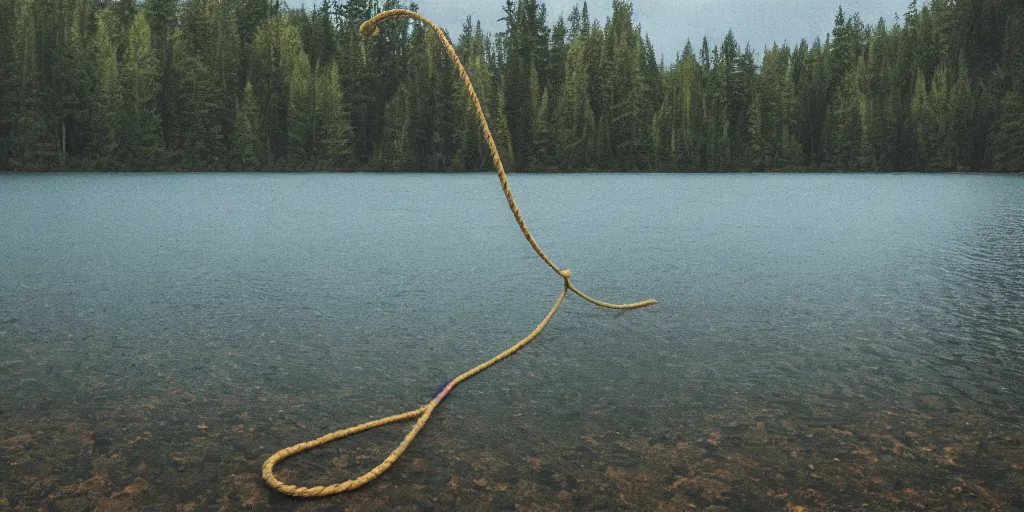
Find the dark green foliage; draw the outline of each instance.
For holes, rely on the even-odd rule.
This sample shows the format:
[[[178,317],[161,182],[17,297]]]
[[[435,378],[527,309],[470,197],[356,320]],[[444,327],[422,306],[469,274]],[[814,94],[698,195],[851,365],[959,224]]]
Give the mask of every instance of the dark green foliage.
[[[191,170],[207,169],[216,170],[223,170],[228,167],[226,139],[220,122],[215,74],[203,59],[189,53],[185,40],[180,32],[174,37],[175,101],[176,113],[172,127],[173,138],[170,142],[175,156],[174,165],[182,169]]]
[[[259,121],[257,116],[256,103],[251,83],[247,83],[239,106],[236,110],[235,128],[232,139],[232,166],[234,170],[258,170],[264,168],[266,163],[262,158],[266,156],[259,151]]]
[[[594,114],[591,108],[589,77],[586,67],[585,56],[587,37],[575,39],[568,49],[566,72],[559,103],[554,116],[554,130],[556,145],[553,154],[556,163],[560,168],[568,170],[586,170],[594,164],[591,153],[595,138],[596,126]]]
[[[318,69],[314,87],[315,101],[314,112],[316,128],[313,134],[314,140],[312,154],[310,160],[311,167],[320,170],[330,170],[351,169],[352,147],[351,149],[352,131],[347,111],[340,86],[337,66],[332,64],[326,68]]]
[[[96,66],[95,78],[96,82],[91,106],[90,147],[94,166],[100,169],[109,169],[114,167],[120,140],[120,119],[123,106],[116,47],[109,26],[116,22],[110,11],[105,11],[98,17],[96,34],[93,40],[93,53]]]
[[[285,58],[284,43],[286,37],[292,42],[290,46],[294,46],[298,33],[285,25],[280,17],[274,16],[257,30],[253,45],[253,54],[251,58],[250,75],[256,105],[257,119],[257,133],[260,142],[258,154],[260,159],[265,165],[273,167],[283,163],[287,160],[288,130],[289,86],[292,62]]]
[[[507,56],[505,74],[507,86],[504,91],[505,105],[511,137],[513,152],[521,157],[517,161],[526,166],[537,161],[533,156],[535,137],[534,128],[536,123],[535,119],[539,105],[542,86],[539,65],[543,66],[547,53],[547,30],[543,16],[539,16],[540,12],[537,0],[506,0],[504,21],[508,24],[504,41]],[[507,164],[510,170],[517,170],[514,166]]]
[[[145,0],[145,14],[149,20],[152,50],[157,61],[158,73],[157,110],[161,120],[162,136],[164,141],[171,139],[170,127],[174,109],[173,101],[174,97],[173,82],[173,48],[171,37],[177,27],[178,20],[177,16],[178,0]]]
[[[721,40],[686,46],[671,61],[659,63],[627,0],[612,0],[612,15],[606,20],[592,19],[586,2],[553,21],[540,0],[505,0],[505,31],[490,36],[468,17],[458,39],[457,50],[474,83],[506,165],[510,170],[751,170],[830,169],[884,171],[1024,171],[1024,4],[1018,0],[931,0],[919,7],[915,0],[898,23],[865,24],[858,15],[839,10],[827,38],[754,50],[730,30]],[[273,0],[0,0],[0,170],[103,169],[258,169],[475,171],[491,169],[491,160],[462,84],[431,30],[396,19],[381,26],[380,38],[360,36],[358,25],[381,9],[418,7],[395,0],[327,0],[295,10]]]
[[[992,138],[993,164],[996,170],[1019,172],[1024,172],[1024,96],[1017,93],[1011,93],[1005,97],[1002,103],[1002,111]]]
[[[15,60],[14,40],[15,4],[14,0],[0,0],[0,170],[6,170],[10,168],[9,160],[10,156],[16,106],[18,95],[14,87],[13,77]]]
[[[151,32],[149,23],[144,13],[139,12],[135,17],[130,31],[127,50],[123,59],[121,79],[124,115],[121,124],[121,151],[117,158],[121,161],[130,162],[142,169],[148,169],[158,164],[162,155],[162,133],[159,113],[160,73],[158,61],[151,45]]]

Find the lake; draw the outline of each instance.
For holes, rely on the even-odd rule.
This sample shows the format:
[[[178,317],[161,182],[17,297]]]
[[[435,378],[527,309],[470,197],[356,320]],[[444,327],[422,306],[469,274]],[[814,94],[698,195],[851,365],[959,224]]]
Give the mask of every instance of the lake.
[[[448,175],[308,174],[7,174],[0,184],[0,509],[103,510],[552,510],[809,510],[1006,509],[1024,505],[1024,175],[685,174],[511,175],[512,190],[538,243],[584,292],[611,303],[658,299],[652,308],[620,312],[598,308],[570,294],[549,327],[520,353],[455,388],[402,458],[383,476],[355,492],[313,501],[288,498],[262,484],[259,466],[274,451],[334,430],[419,407],[445,382],[515,343],[535,327],[561,292],[561,280],[534,254],[519,232],[493,174]],[[355,436],[286,460],[276,473],[291,484],[318,485],[343,481],[374,467],[412,426],[405,422]]]

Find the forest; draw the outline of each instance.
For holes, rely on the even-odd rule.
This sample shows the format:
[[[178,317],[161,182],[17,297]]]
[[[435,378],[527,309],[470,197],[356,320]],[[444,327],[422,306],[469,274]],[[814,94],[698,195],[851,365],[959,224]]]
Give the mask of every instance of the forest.
[[[470,16],[452,38],[480,96],[508,169],[525,172],[568,171],[1024,171],[1024,3],[1019,0],[934,0],[922,5],[912,1],[901,19],[868,21],[838,8],[832,32],[821,38],[754,49],[731,31],[718,40],[693,41],[659,59],[627,1],[613,0],[613,14],[602,21],[591,17],[586,2],[554,18],[538,0],[506,0],[502,33],[484,33]],[[293,8],[271,0],[0,0],[0,171],[164,170],[385,171],[488,171],[492,168],[466,93],[433,32],[417,23],[389,20],[375,39],[359,35],[358,25],[382,9],[418,7],[398,0],[324,0],[318,6]]]

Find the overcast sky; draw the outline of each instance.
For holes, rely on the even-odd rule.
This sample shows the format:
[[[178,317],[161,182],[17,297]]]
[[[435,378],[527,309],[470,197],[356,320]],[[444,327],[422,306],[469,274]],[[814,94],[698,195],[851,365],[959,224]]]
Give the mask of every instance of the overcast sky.
[[[689,38],[697,48],[702,37],[707,35],[711,44],[720,43],[729,29],[733,29],[742,46],[749,42],[758,53],[774,41],[796,43],[802,38],[824,37],[833,27],[835,15],[840,4],[847,13],[860,13],[863,20],[874,25],[881,16],[890,24],[907,10],[908,0],[636,0],[633,3],[636,22],[642,25],[643,32],[650,36],[659,58],[663,55],[668,62],[682,49]],[[503,0],[417,0],[421,13],[443,26],[455,37],[460,33],[462,22],[468,14],[480,20],[485,31],[494,33],[505,29],[504,23],[496,21],[502,17]],[[549,0],[544,2],[547,6],[549,25],[553,24],[560,13],[567,15],[572,6],[583,1],[569,0]],[[596,17],[603,23],[611,13],[611,0],[599,0],[587,2],[592,19]]]

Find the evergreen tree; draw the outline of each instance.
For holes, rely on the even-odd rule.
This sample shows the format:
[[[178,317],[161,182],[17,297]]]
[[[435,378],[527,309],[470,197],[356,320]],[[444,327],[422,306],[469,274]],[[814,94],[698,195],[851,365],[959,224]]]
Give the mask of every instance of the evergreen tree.
[[[408,84],[409,90],[410,123],[408,133],[411,153],[409,157],[414,170],[432,170],[434,133],[438,106],[434,98],[434,88],[437,81],[438,65],[440,61],[436,58],[439,51],[435,36],[431,30],[418,24],[413,29],[411,41]]]
[[[751,126],[751,130],[757,129],[762,139],[761,165],[767,168],[792,168],[802,163],[800,149],[794,135],[796,131],[796,100],[795,89],[792,77],[791,50],[787,47],[773,46],[771,50],[766,50],[757,82],[757,100],[760,111],[761,126],[757,127]]]
[[[292,66],[289,81],[289,97],[287,122],[288,138],[288,162],[291,169],[307,169],[311,164],[313,150],[318,126],[316,112],[316,89],[312,71],[308,60],[300,55]]]
[[[251,67],[251,80],[257,108],[257,132],[261,141],[260,148],[261,160],[273,168],[285,168],[289,159],[288,151],[290,143],[289,128],[290,83],[292,79],[293,68],[300,59],[306,59],[302,49],[302,44],[297,27],[285,23],[281,16],[272,16],[256,32],[253,45],[254,51]]]
[[[993,164],[996,170],[1003,171],[1020,172],[1024,171],[1024,95],[1014,92],[1007,95],[1002,102],[1001,115],[992,136],[991,142],[993,157]]]
[[[606,69],[603,103],[609,109],[598,121],[602,135],[599,143],[603,146],[599,154],[606,154],[617,168],[632,170],[645,168],[650,151],[650,125],[653,113],[648,104],[651,95],[656,93],[646,79],[647,63],[644,43],[632,22],[633,14],[631,4],[615,0],[613,4],[613,14],[605,31],[605,48],[604,61]]]
[[[453,157],[456,151],[456,135],[457,125],[462,118],[459,106],[463,105],[463,101],[456,101],[455,94],[456,88],[464,88],[446,52],[436,40],[433,44],[434,50],[431,54],[432,58],[436,59],[436,72],[434,76],[434,83],[431,92],[435,115],[433,122],[432,148],[427,170],[447,172],[453,170]]]
[[[19,98],[14,82],[13,76],[16,53],[15,49],[14,31],[16,11],[16,3],[12,1],[0,1],[0,171],[8,170],[11,166],[9,162],[17,102]]]
[[[857,170],[860,166],[862,126],[861,103],[861,93],[856,72],[851,72],[846,75],[826,116],[823,133],[823,143],[827,153],[827,166],[841,170]]]
[[[453,99],[452,104],[461,114],[456,120],[454,143],[456,147],[452,163],[453,169],[457,171],[480,170],[485,169],[490,165],[487,150],[481,139],[481,130],[474,107],[460,82],[452,89]],[[486,53],[485,40],[478,22],[474,31],[472,19],[468,17],[463,25],[463,30],[459,38],[457,48],[460,58],[474,84],[474,89],[481,103],[486,106],[492,94],[493,80],[488,67],[485,63]],[[489,109],[485,108],[485,115],[489,115]]]
[[[566,59],[568,40],[567,42],[568,30],[563,17],[559,16],[551,31],[550,50],[547,65],[547,79],[546,90],[551,93],[549,109],[552,113],[557,108],[558,100],[558,94],[561,90],[565,75]]]
[[[533,130],[536,137],[535,145],[529,166],[533,170],[541,171],[548,170],[552,165],[552,154],[554,150],[552,138],[552,131],[550,125],[550,101],[548,92],[545,88],[535,119]]]
[[[933,85],[930,94],[924,71],[919,69],[914,85],[914,93],[911,105],[911,114],[913,121],[915,158],[913,167],[925,170],[937,170],[933,156],[941,139],[941,135],[936,132],[939,125],[939,120],[936,110],[941,107],[940,103],[945,92],[944,87],[944,79]]]
[[[96,65],[91,47],[92,27],[96,15],[93,2],[86,0],[74,0],[74,4],[71,8],[70,19],[66,20],[63,35],[64,44],[58,50],[56,70],[59,77],[58,85],[60,102],[60,109],[56,114],[60,120],[59,133],[61,141],[61,165],[66,168],[70,166],[79,168],[89,165],[87,163],[91,100],[94,95]]]
[[[762,123],[761,103],[760,98],[755,97],[750,107],[749,113],[748,128],[749,131],[747,143],[747,152],[749,165],[752,170],[761,171],[766,169],[770,158],[766,150],[766,145],[761,133]]]
[[[458,52],[473,80],[509,169],[708,170],[818,168],[889,170],[1020,170],[1022,101],[1024,94],[1024,4],[1016,0],[932,0],[920,7],[913,0],[900,23],[865,26],[858,15],[839,10],[827,39],[765,48],[758,64],[732,31],[718,45],[687,46],[668,65],[656,61],[653,45],[636,23],[630,2],[614,0],[608,22],[592,19],[586,2],[548,26],[545,5],[537,0],[506,0],[505,31],[489,36],[468,18],[458,40]],[[0,170],[198,168],[481,170],[491,165],[466,95],[433,32],[399,19],[381,25],[381,37],[367,38],[358,33],[359,24],[380,10],[404,7],[399,0],[323,0],[310,10],[257,0],[0,0]]]
[[[190,118],[176,120],[179,126],[197,125],[206,141],[195,140],[201,135],[173,131],[180,139],[174,146],[188,159],[201,158],[196,162],[209,162],[217,167],[227,165],[226,157],[230,154],[229,138],[233,129],[237,101],[241,88],[241,50],[238,27],[231,4],[226,0],[186,0],[182,6],[181,27],[176,38],[173,59],[175,67],[185,72],[174,74],[180,81],[180,87],[175,87],[178,100],[191,106]],[[197,147],[202,147],[202,157],[186,152],[186,146]],[[183,98],[193,92],[199,96],[191,98]],[[194,117],[201,114],[206,117],[201,120]]]
[[[339,78],[349,106],[351,124],[354,131],[353,147],[356,162],[368,162],[373,154],[376,144],[383,139],[382,129],[386,120],[381,114],[398,89],[408,71],[407,62],[411,51],[409,47],[409,20],[393,20],[380,26],[381,36],[370,38],[362,36],[358,30],[361,23],[375,14],[378,8],[377,3],[369,0],[349,0],[343,4],[338,3],[335,7],[339,30],[337,43],[339,66]],[[395,2],[386,0],[381,8],[402,7]],[[417,11],[416,4],[411,4],[408,9]]]
[[[352,148],[351,143],[353,134],[340,86],[337,66],[333,64],[325,69],[319,70],[315,86],[315,109],[316,127],[312,157],[313,165],[316,169],[327,170],[337,170],[351,167]]]
[[[589,94],[590,89],[585,50],[587,44],[585,39],[577,39],[569,47],[566,59],[566,74],[559,103],[555,113],[556,151],[556,160],[564,170],[586,170],[591,166],[590,151],[593,144],[596,127]]]
[[[411,127],[409,94],[404,86],[399,89],[385,108],[384,113],[385,122],[380,143],[376,146],[372,164],[379,169],[393,171],[403,171],[412,169],[412,152],[410,136]]]
[[[326,68],[335,62],[337,51],[335,29],[328,0],[322,0],[320,7],[312,13],[310,43],[307,52],[313,64],[318,67]]]
[[[45,34],[40,34],[38,28],[46,20],[38,17],[40,5],[30,0],[21,0],[16,3],[16,13],[12,42],[14,56],[10,81],[16,96],[14,101],[10,145],[10,165],[16,170],[45,170],[58,167],[59,150],[54,135],[52,120],[48,115],[43,56],[47,53],[47,48],[40,48],[38,41],[45,38]]]
[[[501,82],[494,93],[494,104],[490,111],[494,112],[493,117],[488,118],[489,123],[492,133],[493,140],[500,154],[504,166],[508,169],[515,169],[516,160],[517,156],[514,152],[508,119],[505,113],[506,109],[503,91],[506,87],[503,81]]]
[[[174,96],[173,83],[173,74],[174,70],[172,61],[173,51],[172,36],[177,28],[178,0],[144,0],[145,11],[150,26],[152,51],[156,59],[158,68],[157,107],[160,122],[162,142],[165,147],[173,138],[170,129],[174,124],[173,118],[175,109],[173,103]]]
[[[260,144],[259,137],[258,117],[255,97],[251,83],[247,83],[243,93],[242,100],[236,111],[235,129],[232,138],[232,161],[234,170],[249,171],[262,169],[266,163],[261,157],[266,156],[259,151]]]
[[[162,134],[158,100],[160,83],[159,64],[151,45],[151,31],[145,13],[140,11],[136,15],[130,31],[127,50],[119,77],[123,86],[124,115],[121,121],[120,161],[127,163],[139,169],[149,169],[159,161],[162,145]]]
[[[109,169],[118,165],[115,159],[120,143],[123,100],[117,60],[117,51],[108,26],[115,20],[110,11],[104,11],[98,16],[96,33],[94,39],[94,52],[97,65],[96,80],[96,89],[91,116],[91,144],[90,151],[97,166],[101,169]]]
[[[534,125],[541,94],[542,78],[538,71],[538,64],[542,64],[547,45],[547,31],[543,17],[543,10],[539,8],[537,0],[506,0],[504,20],[507,26],[506,37],[504,41],[507,46],[507,69],[505,73],[506,86],[504,90],[506,109],[513,150],[520,158],[519,163],[529,165],[535,142]],[[507,164],[512,170],[517,168]]]
[[[173,142],[174,161],[176,166],[187,170],[212,169],[222,170],[228,166],[225,157],[226,140],[221,121],[218,117],[219,106],[215,75],[206,62],[190,50],[187,40],[180,29],[173,36],[174,89],[176,94],[175,103],[177,107],[172,131],[175,135]]]

